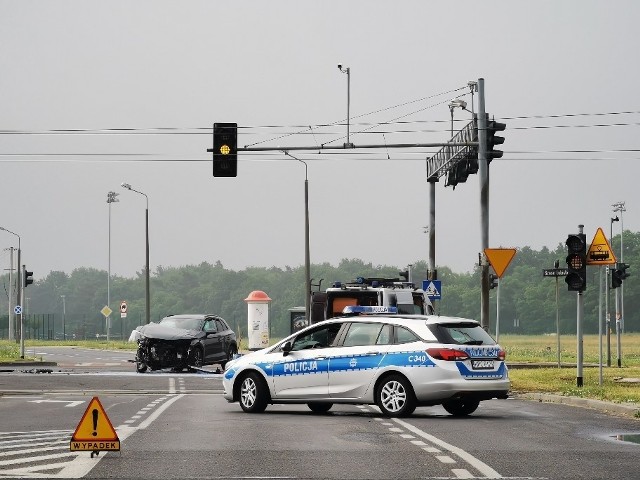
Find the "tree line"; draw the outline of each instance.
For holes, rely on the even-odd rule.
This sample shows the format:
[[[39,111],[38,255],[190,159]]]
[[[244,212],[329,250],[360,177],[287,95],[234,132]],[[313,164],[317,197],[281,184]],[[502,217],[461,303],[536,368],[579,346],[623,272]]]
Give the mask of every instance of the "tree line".
[[[166,315],[182,313],[214,313],[224,317],[245,339],[247,327],[247,305],[244,300],[253,290],[263,290],[272,300],[269,311],[271,336],[280,338],[290,332],[290,309],[304,306],[305,266],[278,268],[251,267],[238,271],[227,269],[218,261],[214,265],[207,263],[177,267],[157,266],[151,277],[151,321],[157,321]],[[526,246],[519,249],[500,281],[500,333],[540,334],[556,332],[556,311],[562,334],[576,333],[576,292],[569,292],[563,278],[558,279],[558,302],[556,307],[556,279],[542,276],[542,270],[552,268],[556,260],[565,268],[566,248],[561,242],[554,250],[544,247],[539,251]],[[25,338],[88,338],[103,337],[106,333],[106,320],[100,312],[107,302],[107,271],[91,268],[78,268],[69,273],[53,271],[26,289]],[[111,333],[113,338],[128,337],[132,329],[145,322],[145,278],[143,269],[133,278],[113,276],[110,281],[111,305]],[[471,272],[457,273],[445,266],[438,266],[438,276],[442,283],[442,299],[435,302],[437,314],[479,319],[480,315],[480,268],[476,265]],[[408,267],[401,265],[375,265],[359,259],[342,259],[336,266],[328,263],[311,264],[312,290],[325,289],[335,281],[351,281],[359,276],[395,278]],[[634,266],[640,265],[640,233],[624,231],[624,262],[630,265],[631,276],[624,282],[624,331],[640,331],[640,282],[635,280]],[[598,333],[599,303],[604,307],[606,297],[599,295],[600,273],[605,267],[588,267],[588,286],[584,296],[584,333]],[[4,289],[0,302],[0,338],[8,338],[8,297],[10,290],[9,275],[0,276]],[[418,259],[411,267],[413,281],[419,287],[427,277],[427,263]],[[495,332],[497,288],[490,291],[490,317],[491,333]],[[615,329],[615,298],[621,289],[610,290],[609,311]],[[128,302],[127,318],[121,318],[119,307],[122,300]],[[620,235],[612,240],[613,251],[620,252]]]

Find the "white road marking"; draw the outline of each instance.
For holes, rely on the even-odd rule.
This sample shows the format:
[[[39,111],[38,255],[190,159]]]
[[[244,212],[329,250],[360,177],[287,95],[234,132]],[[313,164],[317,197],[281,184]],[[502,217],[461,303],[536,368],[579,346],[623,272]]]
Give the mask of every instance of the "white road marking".
[[[414,433],[418,436],[437,446],[454,454],[479,471],[484,477],[494,479],[503,478],[500,474],[489,466],[462,449],[453,445],[447,443],[437,438],[402,420],[393,418],[393,421],[397,424]]]
[[[85,476],[110,452],[101,452],[104,454],[93,458],[87,452],[70,452],[69,445],[73,430],[49,430],[51,431],[15,432],[0,432],[0,478],[80,478]],[[116,432],[121,443],[138,430],[145,429],[153,423],[163,412],[185,395],[171,395],[157,399],[149,404],[116,428]],[[136,426],[128,425],[147,415],[145,419]],[[29,465],[31,462],[46,461],[37,465]]]

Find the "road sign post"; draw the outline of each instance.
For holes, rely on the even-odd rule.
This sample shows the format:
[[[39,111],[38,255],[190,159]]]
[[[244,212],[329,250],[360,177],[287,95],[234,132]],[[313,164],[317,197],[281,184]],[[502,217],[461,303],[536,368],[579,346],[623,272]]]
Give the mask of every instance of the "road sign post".
[[[512,248],[497,248],[493,249],[489,248],[485,248],[484,251],[486,257],[493,268],[498,278],[497,287],[496,310],[496,341],[499,341],[500,295],[500,280],[516,253],[516,249]]]

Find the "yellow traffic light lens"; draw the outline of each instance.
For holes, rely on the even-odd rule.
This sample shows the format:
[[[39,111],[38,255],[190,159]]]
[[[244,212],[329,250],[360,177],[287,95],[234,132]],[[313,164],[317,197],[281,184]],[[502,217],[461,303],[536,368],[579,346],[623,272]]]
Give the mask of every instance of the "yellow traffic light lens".
[[[227,155],[229,154],[231,150],[229,146],[225,144],[220,147],[220,153],[223,155]]]
[[[582,269],[584,266],[584,262],[581,256],[576,254],[577,255],[572,255],[568,256],[567,261],[568,264],[571,269],[578,270]]]

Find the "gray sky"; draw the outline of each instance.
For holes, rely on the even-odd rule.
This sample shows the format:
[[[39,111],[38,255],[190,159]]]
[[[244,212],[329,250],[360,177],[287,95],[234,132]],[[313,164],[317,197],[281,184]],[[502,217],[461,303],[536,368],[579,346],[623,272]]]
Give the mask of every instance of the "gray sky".
[[[242,128],[239,144],[278,147],[343,143],[346,132],[347,77],[336,68],[339,63],[351,68],[351,141],[356,144],[447,141],[450,127],[449,101],[458,95],[470,102],[466,82],[485,78],[486,110],[507,124],[504,158],[491,163],[490,247],[555,247],[582,222],[589,241],[599,226],[609,235],[612,203],[625,200],[624,229],[638,231],[638,153],[619,150],[639,148],[640,103],[638,58],[640,3],[636,1],[313,1],[60,1],[0,0],[0,130],[27,134],[0,134],[0,225],[21,235],[24,262],[40,279],[53,270],[69,272],[78,267],[108,268],[109,190],[120,194],[111,211],[111,270],[114,275],[132,276],[144,269],[144,197],[119,187],[125,181],[149,196],[151,269],[219,261],[228,268],[304,265],[304,165],[278,152],[240,155],[238,178],[213,178],[210,155],[213,122],[237,122]],[[356,257],[368,262],[402,266],[428,257],[427,236],[423,231],[429,212],[425,159],[438,149],[360,151],[293,153],[308,163],[312,264]],[[478,175],[454,189],[437,184],[436,262],[461,272],[472,270],[480,249]],[[0,231],[0,264],[8,269],[7,247],[18,245],[14,236]],[[455,111],[457,129],[469,121],[470,113]],[[50,134],[57,129],[82,129],[80,134]],[[136,129],[120,135],[107,129]]]

